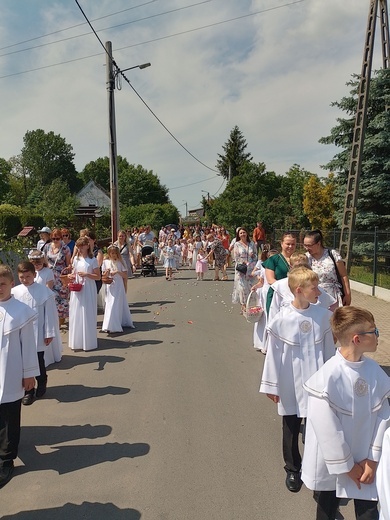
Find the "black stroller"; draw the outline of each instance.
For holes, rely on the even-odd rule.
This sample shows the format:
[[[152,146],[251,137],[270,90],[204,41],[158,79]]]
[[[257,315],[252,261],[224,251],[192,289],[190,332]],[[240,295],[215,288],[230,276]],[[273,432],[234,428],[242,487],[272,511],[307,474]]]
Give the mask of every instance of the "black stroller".
[[[145,276],[149,274],[157,276],[157,270],[155,265],[156,259],[153,246],[146,245],[141,248],[141,275],[145,277]]]

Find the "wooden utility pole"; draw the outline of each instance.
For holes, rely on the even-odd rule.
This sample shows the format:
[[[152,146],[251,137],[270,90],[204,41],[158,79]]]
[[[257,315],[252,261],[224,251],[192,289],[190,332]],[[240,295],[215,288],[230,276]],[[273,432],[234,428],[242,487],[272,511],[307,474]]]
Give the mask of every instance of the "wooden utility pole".
[[[375,35],[376,24],[378,9],[379,7],[379,17],[381,21],[381,32],[383,67],[385,69],[389,69],[389,59],[390,53],[387,0],[370,0],[370,5],[363,56],[362,70],[359,83],[357,109],[354,128],[349,172],[348,176],[345,199],[343,220],[341,228],[340,247],[340,253],[345,260],[348,273],[350,270],[352,257],[352,235],[355,225],[363,152],[365,133],[367,122],[367,112]]]

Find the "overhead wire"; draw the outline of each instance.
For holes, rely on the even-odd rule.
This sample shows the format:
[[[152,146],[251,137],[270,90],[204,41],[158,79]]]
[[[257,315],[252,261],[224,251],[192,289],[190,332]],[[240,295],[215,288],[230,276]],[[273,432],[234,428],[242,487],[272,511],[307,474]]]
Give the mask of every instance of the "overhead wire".
[[[180,36],[201,30],[211,28],[223,24],[232,22],[241,19],[246,18],[267,12],[297,4],[307,1],[308,0],[296,0],[279,6],[278,6],[254,12],[213,23],[191,29],[168,35],[121,47],[115,50],[116,52],[135,47]],[[92,58],[103,55],[105,53],[97,53],[86,56],[72,59],[48,65],[46,65],[18,72],[7,74],[0,77],[2,79],[15,76],[46,69],[83,60]]]
[[[35,37],[19,42],[2,47],[0,47],[0,51],[9,48],[27,43],[63,32],[85,25],[88,22],[84,22],[65,28],[61,29]],[[150,0],[141,4],[128,8],[96,18],[91,20],[93,22],[113,16],[131,10],[153,3],[160,0]]]
[[[124,73],[120,69],[113,58],[109,55],[105,46],[99,37],[96,31],[81,7],[78,0],[75,1],[86,20],[101,45],[109,56],[110,60],[111,60],[116,72],[116,75],[120,74],[132,89],[141,101],[160,124],[179,145],[195,160],[203,166],[208,169],[214,172],[219,173],[216,169],[210,167],[204,163],[185,147],[167,127],[146,102],[134,87]]]
[[[159,13],[145,17],[104,28],[99,29],[97,32],[107,31],[113,29],[114,29],[137,22],[144,21],[161,16],[184,10],[190,8],[198,6],[212,1],[214,0],[202,0],[200,2],[186,6]],[[23,52],[61,43],[65,41],[68,41],[90,35],[90,32],[72,36],[51,42],[45,43],[31,47],[20,49],[2,54],[0,54],[0,57],[3,57]]]

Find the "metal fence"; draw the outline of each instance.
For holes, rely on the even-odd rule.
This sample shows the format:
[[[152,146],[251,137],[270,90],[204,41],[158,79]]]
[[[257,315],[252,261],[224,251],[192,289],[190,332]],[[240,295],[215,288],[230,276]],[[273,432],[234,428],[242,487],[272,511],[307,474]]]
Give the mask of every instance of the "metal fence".
[[[370,231],[354,231],[352,234],[352,258],[350,272],[350,279],[370,286],[374,288],[378,286],[386,289],[390,289],[390,231],[383,231],[375,228]],[[325,246],[338,250],[339,248],[341,230],[336,228],[323,233],[324,237]],[[282,235],[286,230],[275,229],[267,236],[272,245],[277,245]],[[297,249],[304,250],[303,245],[303,240],[306,230],[290,230],[297,238]]]

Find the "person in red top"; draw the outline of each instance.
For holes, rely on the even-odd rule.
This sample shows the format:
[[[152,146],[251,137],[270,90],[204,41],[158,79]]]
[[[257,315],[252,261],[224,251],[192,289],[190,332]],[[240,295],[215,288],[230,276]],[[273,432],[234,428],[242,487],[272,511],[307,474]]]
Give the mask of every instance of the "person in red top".
[[[260,253],[263,249],[266,239],[266,235],[265,230],[262,225],[262,222],[257,222],[257,225],[255,229],[254,227],[253,234],[253,242],[258,245],[257,246],[258,253]]]

